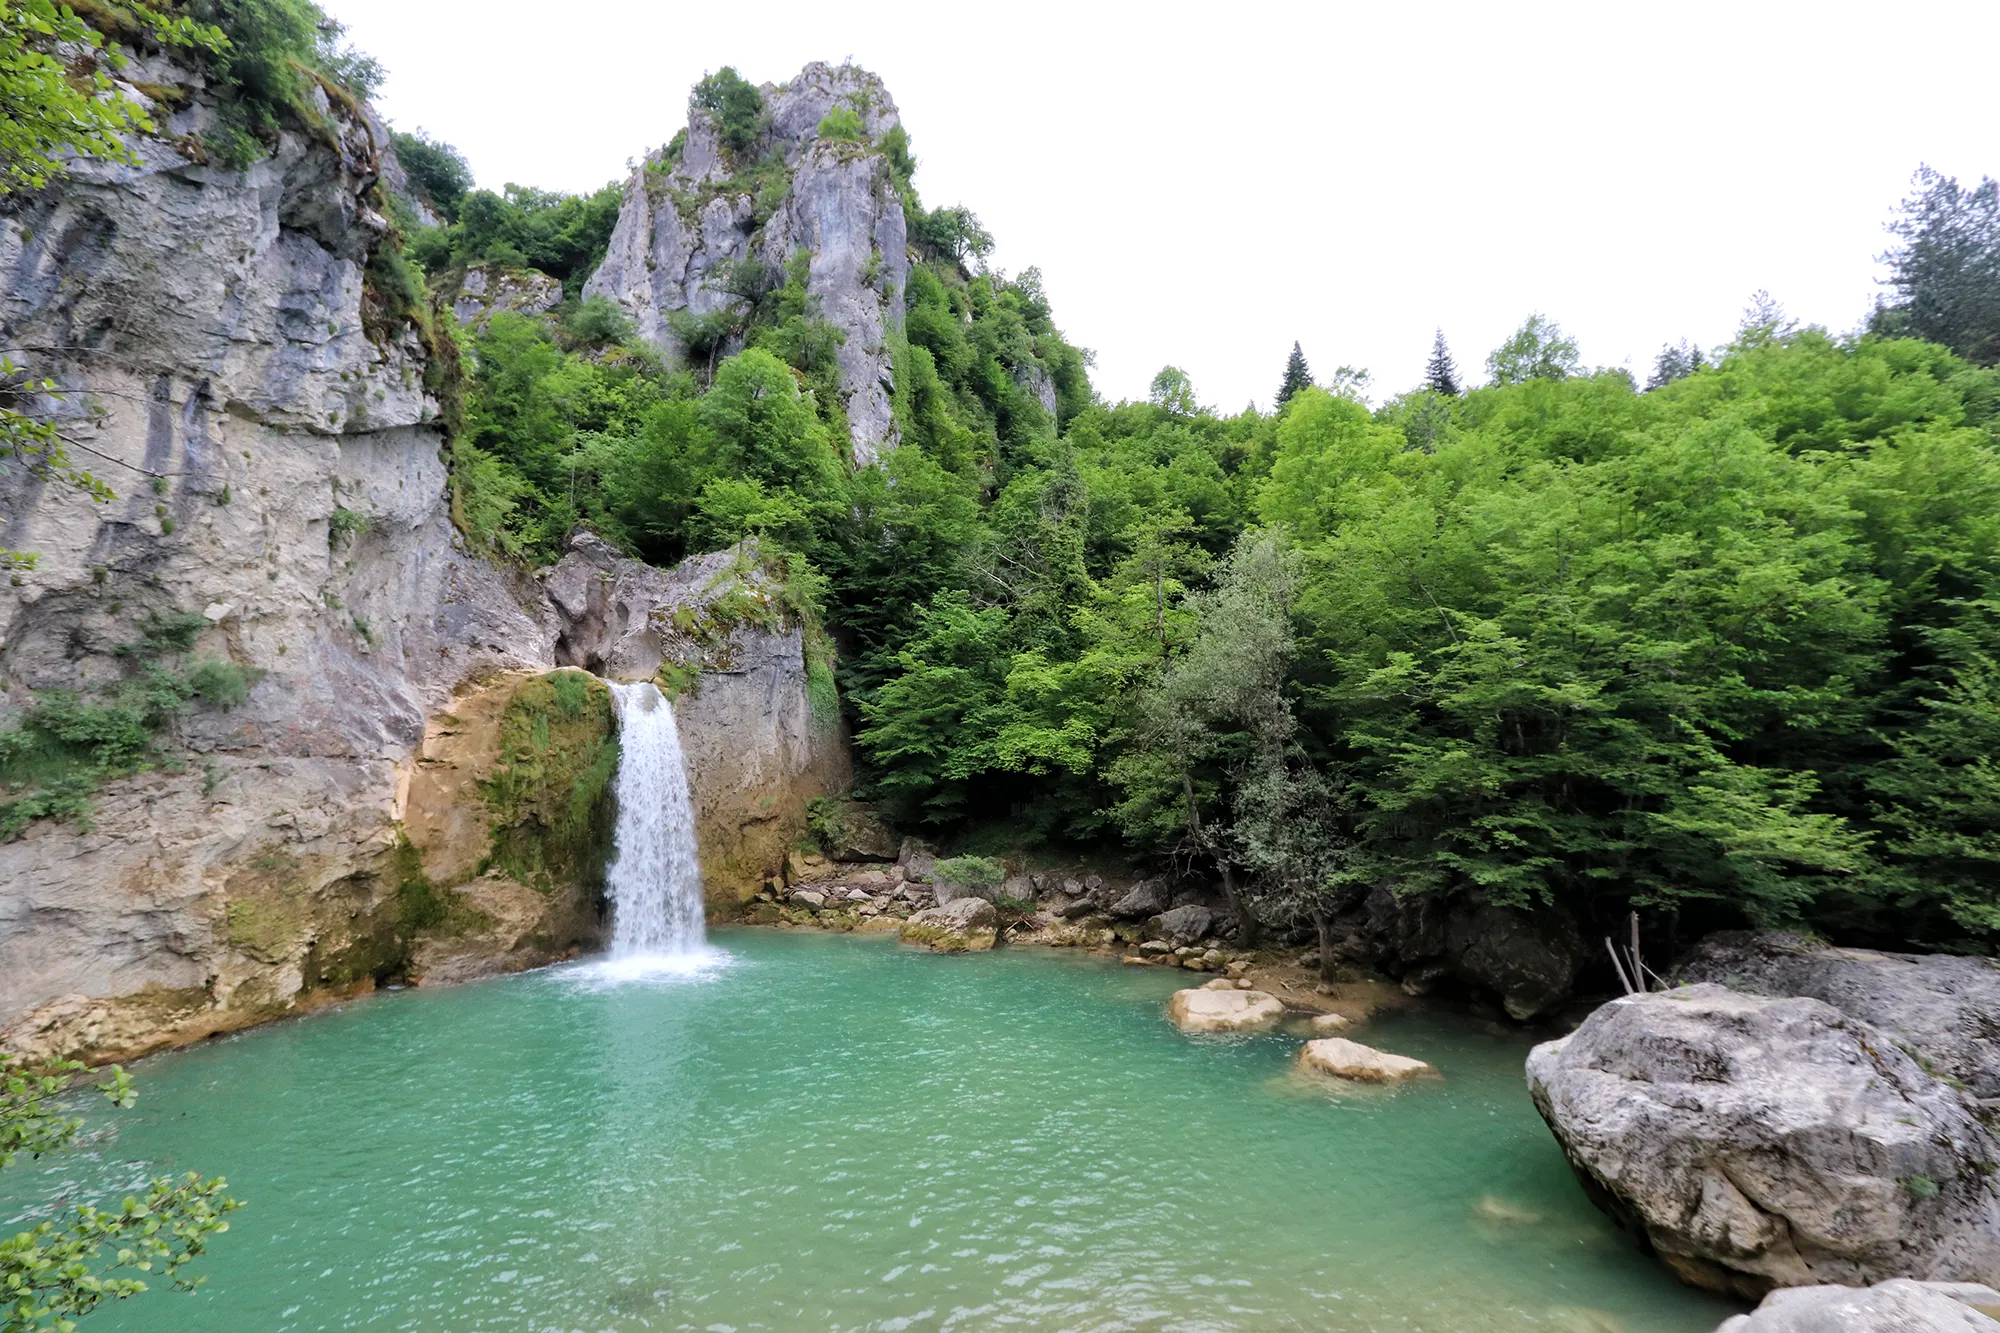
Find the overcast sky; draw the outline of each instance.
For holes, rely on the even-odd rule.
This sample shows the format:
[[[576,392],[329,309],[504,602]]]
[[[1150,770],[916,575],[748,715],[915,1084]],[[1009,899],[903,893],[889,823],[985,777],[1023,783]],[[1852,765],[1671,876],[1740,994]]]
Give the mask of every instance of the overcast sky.
[[[852,60],[882,75],[912,136],[925,203],[969,205],[997,237],[996,267],[1040,266],[1061,327],[1097,355],[1094,382],[1107,398],[1140,397],[1162,364],[1183,366],[1206,403],[1268,406],[1294,339],[1322,380],[1343,363],[1370,369],[1377,399],[1416,383],[1438,325],[1468,372],[1531,311],[1545,311],[1579,340],[1585,361],[1646,372],[1664,340],[1724,341],[1753,291],[1767,287],[1795,317],[1847,330],[1874,300],[1885,221],[1920,161],[1969,181],[2000,172],[2000,118],[1993,105],[1993,52],[2000,47],[2000,2],[1943,2],[1911,12],[1880,4],[1429,4],[961,5],[618,0],[321,0],[390,71],[379,105],[400,129],[422,127],[462,149],[483,184],[594,189],[683,125],[689,85],[726,64],[755,82],[783,81],[810,60]]]

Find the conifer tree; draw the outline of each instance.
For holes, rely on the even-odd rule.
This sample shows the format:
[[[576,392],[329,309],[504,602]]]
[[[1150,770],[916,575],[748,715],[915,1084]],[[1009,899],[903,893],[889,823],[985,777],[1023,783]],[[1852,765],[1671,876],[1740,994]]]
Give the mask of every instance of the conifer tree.
[[[1281,387],[1277,394],[1274,406],[1275,410],[1282,410],[1291,397],[1301,390],[1312,386],[1311,376],[1299,342],[1295,342],[1287,362]]]
[[[1455,397],[1461,392],[1456,367],[1440,328],[1437,330],[1431,355],[1426,370],[1426,387],[1438,394]]]

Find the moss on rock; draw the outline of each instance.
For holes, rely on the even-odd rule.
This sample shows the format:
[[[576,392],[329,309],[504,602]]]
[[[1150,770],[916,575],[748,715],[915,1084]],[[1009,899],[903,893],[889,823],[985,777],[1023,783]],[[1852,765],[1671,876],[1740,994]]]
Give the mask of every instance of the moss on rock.
[[[603,682],[581,671],[561,671],[521,682],[500,722],[498,763],[479,787],[492,818],[492,842],[488,864],[547,894],[566,884],[601,890],[613,836],[612,784],[618,761],[615,713],[610,691]]]

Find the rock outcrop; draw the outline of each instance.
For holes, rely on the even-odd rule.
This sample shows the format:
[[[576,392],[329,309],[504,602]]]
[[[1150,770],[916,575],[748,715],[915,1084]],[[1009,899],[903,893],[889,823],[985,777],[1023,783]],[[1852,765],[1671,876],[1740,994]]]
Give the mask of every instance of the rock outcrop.
[[[980,952],[992,949],[997,941],[997,911],[990,902],[978,897],[964,897],[942,905],[915,913],[900,927],[900,936],[905,942],[927,946],[933,951],[947,953]]]
[[[1343,937],[1336,950],[1341,957],[1380,969],[1401,980],[1409,993],[1422,995],[1447,985],[1496,998],[1510,1017],[1524,1022],[1549,1014],[1572,994],[1587,954],[1580,929],[1567,913],[1553,907],[1511,908],[1431,894],[1398,895],[1378,888],[1337,921],[1335,933]]]
[[[1726,1320],[1714,1333],[2000,1333],[2000,1292],[1981,1284],[1928,1283],[1896,1278],[1867,1288],[1827,1285],[1783,1289],[1770,1293],[1754,1312]]]
[[[1235,989],[1221,990],[1202,987],[1177,991],[1168,999],[1167,1016],[1175,1026],[1188,1033],[1247,1032],[1269,1029],[1284,1017],[1285,1007],[1275,996],[1263,991]]]
[[[630,179],[605,261],[586,284],[585,294],[606,296],[630,313],[641,335],[683,360],[689,351],[672,318],[725,316],[742,308],[742,264],[756,262],[764,275],[781,274],[801,252],[808,257],[807,293],[818,313],[844,337],[837,352],[854,459],[864,464],[895,444],[893,339],[900,331],[907,266],[905,218],[880,141],[900,123],[896,106],[877,76],[851,66],[831,67],[815,61],[784,86],[764,85],[765,126],[754,145],[731,150],[714,115],[692,108],[684,137],[647,157]],[[862,141],[822,136],[822,121],[835,110],[854,113]]]
[[[89,821],[38,820],[0,847],[0,1046],[40,1055],[130,1056],[303,1010],[389,979],[451,979],[548,960],[598,939],[596,816],[554,808],[536,783],[565,766],[507,752],[508,718],[560,659],[620,674],[668,674],[678,690],[713,885],[739,892],[777,869],[804,826],[803,800],[842,782],[840,747],[815,748],[804,646],[797,630],[756,615],[757,580],[713,583],[728,554],[653,576],[674,585],[691,652],[639,661],[645,631],[590,618],[645,582],[629,561],[542,586],[469,550],[451,520],[436,334],[386,256],[378,180],[395,172],[378,122],[323,101],[326,134],[285,131],[267,157],[241,170],[208,164],[200,137],[221,124],[208,91],[155,58],[131,67],[137,88],[179,87],[155,111],[162,133],[133,140],[137,165],[81,161],[49,191],[9,196],[0,209],[0,332],[15,359],[58,386],[36,409],[58,422],[78,462],[111,484],[110,503],[0,460],[0,546],[37,555],[0,593],[0,727],[11,726],[41,690],[70,690],[94,700],[146,668],[229,663],[253,682],[241,706],[193,711],[163,740],[161,766],[102,786]],[[574,753],[616,754],[601,687],[562,686]],[[130,647],[162,622],[185,626],[186,649],[139,662]],[[486,295],[531,307],[550,293],[498,283]]]
[[[706,890],[714,907],[733,911],[782,874],[788,854],[805,830],[805,801],[846,790],[849,764],[828,676],[816,706],[801,624],[785,607],[782,587],[761,564],[754,545],[689,558],[669,571],[624,558],[590,533],[578,533],[562,561],[541,576],[560,627],[554,650],[557,661],[620,681],[652,679],[673,699],[694,802]]]
[[[1959,1093],[1925,1072],[1880,1031],[1817,1000],[1750,996],[1709,984],[1619,999],[1599,1008],[1570,1036],[1535,1047],[1526,1065],[1531,1094],[1588,1191],[1615,1218],[1638,1231],[1684,1281],[1753,1299],[1778,1286],[1874,1282],[1896,1277],[1988,1283],[2000,1276],[2000,1148]]]
[[[552,621],[509,575],[467,551],[450,522],[437,397],[423,322],[374,262],[388,226],[374,205],[387,153],[368,120],[327,104],[328,138],[285,131],[268,157],[242,170],[207,164],[189,146],[220,123],[213,101],[173,67],[154,61],[130,73],[143,86],[182,84],[177,110],[161,104],[162,133],[134,140],[137,166],[80,161],[54,189],[10,198],[0,218],[0,335],[59,395],[41,405],[116,495],[102,505],[62,482],[0,465],[0,544],[40,557],[0,592],[0,667],[11,715],[38,689],[100,690],[131,671],[119,649],[148,617],[200,614],[204,623],[185,660],[227,661],[265,674],[240,708],[190,716],[174,739],[197,772],[126,778],[100,792],[91,830],[43,821],[0,849],[0,1042],[36,1050],[130,1054],[288,1012],[406,966],[409,941],[397,862],[401,789],[427,723],[462,680],[551,665]]]
[[[1913,955],[1834,947],[1786,933],[1724,932],[1705,939],[1677,971],[1681,980],[1720,983],[1736,991],[1777,996],[1803,996],[1820,1000],[1887,1033],[1930,1070],[1960,1084],[1983,1102],[2000,1100],[2000,967],[1992,959],[1944,955]]]
[[[526,315],[540,314],[556,309],[564,297],[559,280],[535,270],[515,269],[494,264],[472,266],[461,277],[452,304],[454,316],[461,324],[480,325],[494,312],[503,310]]]

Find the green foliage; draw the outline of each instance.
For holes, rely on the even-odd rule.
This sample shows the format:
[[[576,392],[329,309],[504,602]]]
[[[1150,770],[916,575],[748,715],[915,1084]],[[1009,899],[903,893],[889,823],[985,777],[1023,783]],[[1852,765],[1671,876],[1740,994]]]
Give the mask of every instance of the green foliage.
[[[457,221],[461,201],[476,185],[471,165],[460,152],[450,144],[434,139],[420,129],[413,134],[401,132],[392,133],[393,148],[411,186],[418,198],[448,223]]]
[[[329,139],[337,137],[316,105],[315,91],[322,91],[350,114],[378,88],[384,73],[373,59],[340,42],[345,30],[311,0],[182,0],[189,19],[216,28],[227,38],[209,57],[214,87],[226,94],[222,105],[226,123],[238,134],[271,146],[285,123],[298,125]]]
[[[493,818],[492,844],[487,863],[547,893],[564,884],[591,885],[602,878],[611,836],[610,788],[617,768],[618,746],[611,693],[601,682],[581,671],[559,671],[523,682],[516,690],[500,720],[498,765],[479,788]]]
[[[1301,390],[1312,386],[1313,381],[1300,345],[1296,341],[1287,361],[1281,385],[1274,399],[1274,410],[1282,410],[1292,397]]]
[[[613,181],[589,194],[569,194],[541,190],[508,183],[502,193],[472,189],[457,200],[454,219],[446,227],[414,229],[408,241],[408,255],[427,272],[435,274],[483,263],[538,270],[562,281],[567,292],[574,296],[602,260],[622,203],[623,183]]]
[[[1499,385],[1523,383],[1530,380],[1559,380],[1577,373],[1580,364],[1577,345],[1552,321],[1537,312],[1529,316],[1519,330],[1488,356],[1486,368],[1493,383]]]
[[[62,171],[66,154],[135,163],[126,136],[158,129],[141,105],[121,91],[116,77],[126,64],[116,45],[105,39],[139,39],[216,54],[230,45],[219,30],[184,15],[173,15],[171,5],[128,4],[106,12],[94,25],[78,15],[78,8],[51,0],[0,0],[0,197],[21,189],[39,189]],[[110,33],[103,31],[105,17],[116,20]]]
[[[337,506],[328,517],[328,550],[336,552],[350,545],[369,528],[369,518],[360,512]]]
[[[149,611],[135,622],[139,638],[116,646],[114,653],[127,664],[128,674],[98,702],[70,692],[50,690],[37,693],[12,729],[0,733],[0,799],[0,842],[13,840],[38,818],[60,818],[88,831],[95,792],[108,780],[172,762],[160,741],[199,700],[203,706],[222,709],[239,706],[264,673],[221,660],[202,660],[184,674],[173,665],[173,659],[190,651],[207,620],[193,613]]]
[[[1968,188],[1926,166],[1916,172],[1913,193],[1900,205],[1901,216],[1888,227],[1901,243],[1882,257],[1891,267],[1890,283],[1900,300],[1878,311],[1875,320],[1876,331],[1918,337],[1942,344],[1980,366],[2000,364],[2000,183],[1983,176],[1978,186]]]
[[[227,1215],[243,1205],[226,1195],[226,1180],[189,1173],[181,1178],[152,1178],[145,1190],[108,1209],[83,1204],[0,1241],[0,1330],[11,1333],[67,1332],[106,1300],[127,1300],[148,1290],[146,1276],[166,1280],[184,1291],[200,1284],[182,1275],[185,1266],[205,1253],[211,1237],[229,1230]],[[57,1109],[84,1066],[68,1061],[37,1066],[0,1051],[0,1169],[12,1165],[23,1152],[32,1158],[73,1150],[83,1121]],[[115,1065],[108,1080],[94,1086],[115,1108],[129,1108],[137,1098],[130,1078]]]
[[[1431,393],[1453,399],[1460,394],[1462,385],[1455,363],[1440,327],[1435,334],[1433,348],[1425,371],[1425,386]]]
[[[1006,876],[1005,867],[998,862],[984,857],[967,855],[937,861],[934,867],[935,876],[941,881],[970,888],[994,889],[1004,883]]]
[[[695,86],[690,101],[690,110],[704,112],[715,120],[724,147],[733,154],[746,154],[762,133],[764,106],[762,98],[756,87],[740,77],[732,67],[725,67],[713,74],[707,75]]]
[[[862,118],[856,111],[847,107],[835,107],[824,116],[818,126],[818,135],[821,140],[861,144],[869,141]]]

